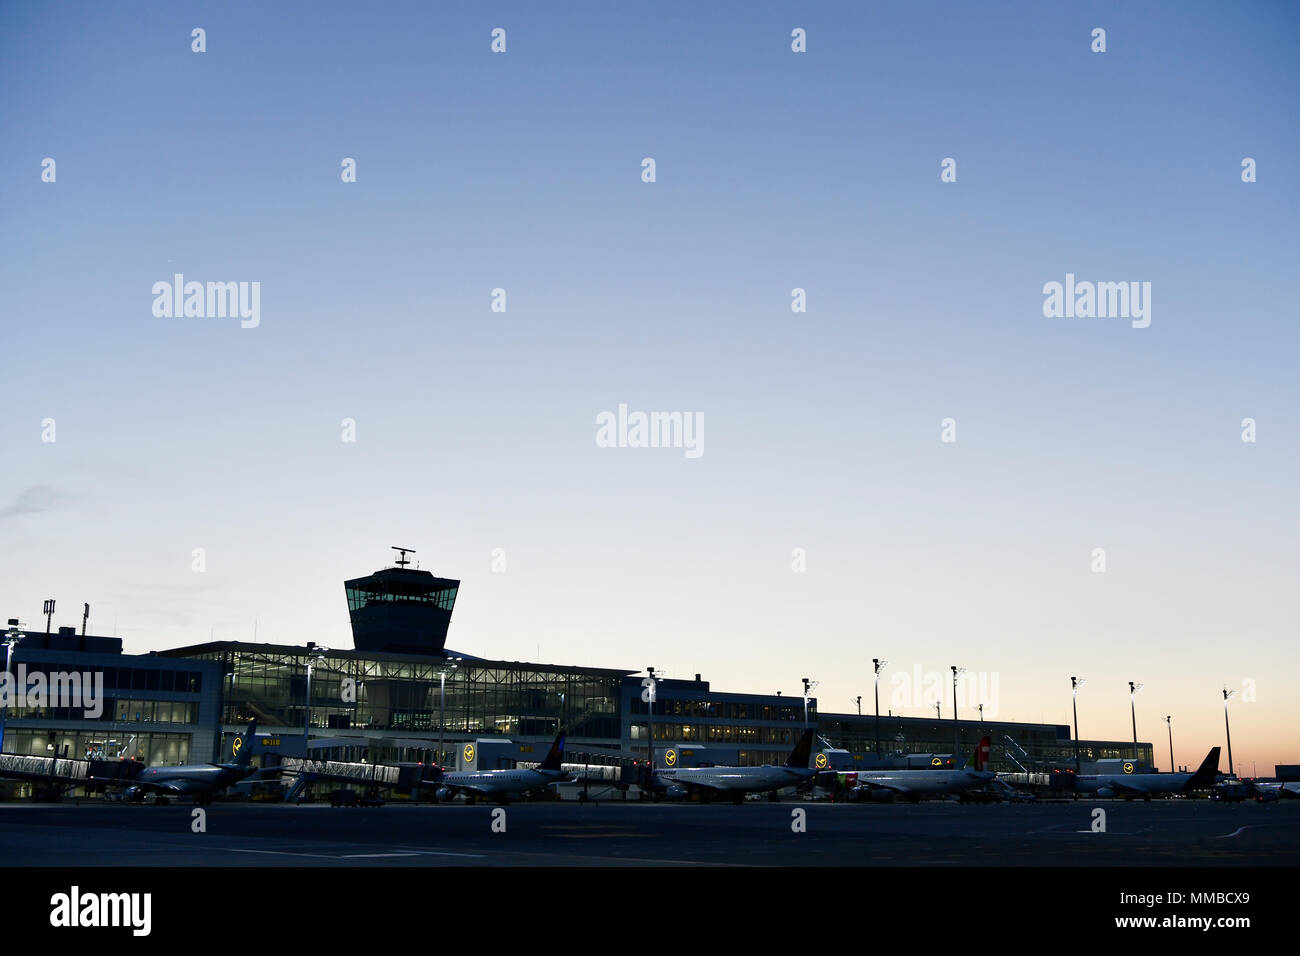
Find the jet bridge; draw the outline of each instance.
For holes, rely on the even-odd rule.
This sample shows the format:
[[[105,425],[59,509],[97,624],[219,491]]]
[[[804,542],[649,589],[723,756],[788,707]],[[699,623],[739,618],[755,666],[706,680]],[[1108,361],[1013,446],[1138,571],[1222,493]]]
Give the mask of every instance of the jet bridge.
[[[371,788],[389,788],[410,789],[420,786],[426,772],[426,766],[419,764],[402,764],[398,765],[319,760],[286,757],[276,767],[286,781],[291,781],[284,800],[291,801],[297,798],[308,784],[320,781],[364,784]]]
[[[0,754],[0,778],[13,779],[69,787],[101,788],[107,784],[133,782],[145,766],[137,760],[87,760],[11,754]]]
[[[9,754],[0,754],[0,776],[5,778],[77,785],[85,784],[90,768],[90,762],[83,760]]]

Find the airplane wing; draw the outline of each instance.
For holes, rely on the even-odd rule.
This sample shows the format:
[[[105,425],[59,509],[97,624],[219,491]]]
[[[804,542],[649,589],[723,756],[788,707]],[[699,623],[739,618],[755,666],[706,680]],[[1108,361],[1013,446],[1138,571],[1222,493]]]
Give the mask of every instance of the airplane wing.
[[[1124,783],[1120,780],[1111,778],[1103,787],[1108,788],[1120,795],[1145,795],[1148,791],[1144,788],[1139,787]]]
[[[689,779],[683,779],[656,773],[656,778],[658,785],[663,787],[676,786],[681,787],[689,793],[701,793],[705,792],[719,794],[727,792],[722,788],[706,782]]]
[[[142,781],[137,781],[129,785],[145,789],[178,796],[212,792],[212,787],[182,778]]]
[[[476,796],[487,797],[497,796],[497,790],[466,784],[458,784],[444,783],[437,786],[445,788],[453,793],[458,792]]]
[[[674,780],[670,784],[685,788],[689,792],[699,792],[722,793],[726,792],[723,788],[708,783],[692,781]]]

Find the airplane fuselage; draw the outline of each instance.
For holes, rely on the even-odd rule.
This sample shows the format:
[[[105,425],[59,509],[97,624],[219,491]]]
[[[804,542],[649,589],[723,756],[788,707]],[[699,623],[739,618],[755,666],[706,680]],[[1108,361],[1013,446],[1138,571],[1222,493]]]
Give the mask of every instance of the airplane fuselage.
[[[856,777],[857,785],[868,789],[883,790],[907,794],[935,794],[958,793],[985,785],[995,778],[996,774],[990,771],[972,771],[959,769],[945,770],[902,770],[865,772],[859,771],[849,776]]]
[[[1107,774],[1079,775],[1076,780],[1076,791],[1086,793],[1098,793],[1104,796],[1109,789],[1115,795],[1126,795],[1168,794],[1182,792],[1194,774],[1186,773],[1172,773],[1158,774],[1145,773],[1141,774]]]
[[[435,783],[440,786],[488,796],[502,796],[522,793],[569,779],[569,774],[563,771],[535,769],[448,772],[442,775]]]
[[[694,786],[728,793],[745,792],[765,792],[798,785],[811,779],[816,771],[797,767],[781,766],[765,766],[761,767],[736,767],[690,768],[657,771],[657,776],[666,783],[689,787]]]

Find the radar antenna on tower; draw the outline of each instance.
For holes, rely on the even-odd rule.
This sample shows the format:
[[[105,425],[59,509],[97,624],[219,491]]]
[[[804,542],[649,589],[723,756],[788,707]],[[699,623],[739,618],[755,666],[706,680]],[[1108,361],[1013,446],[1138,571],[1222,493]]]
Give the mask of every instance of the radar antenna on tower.
[[[399,558],[395,563],[397,567],[404,568],[411,563],[405,556],[409,553],[416,553],[415,549],[404,548],[390,545],[391,549],[399,552]]]

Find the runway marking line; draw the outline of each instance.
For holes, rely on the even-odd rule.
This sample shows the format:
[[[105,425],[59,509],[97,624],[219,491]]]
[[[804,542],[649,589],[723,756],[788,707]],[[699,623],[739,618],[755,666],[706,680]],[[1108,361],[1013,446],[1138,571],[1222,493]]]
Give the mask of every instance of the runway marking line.
[[[222,847],[213,847],[210,849],[247,853],[271,855],[287,855],[303,857],[310,857],[330,859],[338,859],[338,854],[327,854],[296,852],[279,850],[266,850]]]
[[[1241,834],[1244,830],[1252,828],[1258,828],[1264,826],[1263,824],[1257,824],[1253,825],[1243,825],[1233,832],[1228,834],[1218,835],[1213,838],[1220,839],[1231,838]]]
[[[453,857],[476,858],[474,859],[484,858],[487,854],[481,854],[445,851],[433,849],[417,848],[407,848],[421,854]]]

